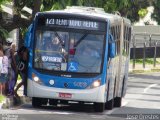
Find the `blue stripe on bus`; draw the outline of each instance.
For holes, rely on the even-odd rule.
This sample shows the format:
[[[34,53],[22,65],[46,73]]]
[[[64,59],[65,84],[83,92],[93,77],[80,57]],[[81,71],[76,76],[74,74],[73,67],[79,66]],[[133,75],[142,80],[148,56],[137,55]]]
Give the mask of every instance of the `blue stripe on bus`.
[[[42,81],[45,86],[56,88],[61,88],[76,89],[85,89],[91,85],[92,85],[92,83],[96,80],[102,79],[101,75],[98,76],[94,78],[72,78],[60,77],[48,75],[42,74],[39,73],[34,70],[33,71],[29,73],[29,77],[31,81],[32,79],[31,74],[33,73],[38,76],[41,81]],[[49,82],[50,80],[54,80],[55,84],[54,85],[50,85]],[[63,85],[65,84],[69,85],[66,87]],[[102,85],[105,83],[102,81],[101,85]]]
[[[105,38],[106,42],[104,43],[106,43],[105,47],[106,45],[105,50],[105,55],[104,58],[105,56],[104,60],[103,69],[103,74],[102,79],[103,83],[105,83],[106,85],[107,72],[106,73],[107,69],[108,57],[108,44],[109,32],[110,22],[111,21],[107,20],[107,28],[106,32],[107,30],[106,36],[106,40]]]

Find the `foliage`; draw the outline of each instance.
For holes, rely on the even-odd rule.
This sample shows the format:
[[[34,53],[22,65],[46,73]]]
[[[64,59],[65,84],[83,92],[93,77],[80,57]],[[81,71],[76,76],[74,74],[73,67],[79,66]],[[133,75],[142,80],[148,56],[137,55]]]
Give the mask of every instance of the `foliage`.
[[[61,0],[43,0],[42,3],[41,7],[41,11],[45,11],[59,9],[63,9],[67,6],[82,6],[95,7],[99,7],[104,8],[105,11],[109,13],[113,13],[117,11],[119,11],[119,12],[122,16],[127,17],[133,22],[134,22],[140,19],[139,18],[138,11],[145,8],[149,5],[149,1],[151,0],[75,0],[67,0],[69,1]]]
[[[8,33],[9,34],[7,30],[6,30],[2,27],[0,25],[0,38],[4,39],[8,37]]]
[[[160,23],[160,0],[155,0],[157,1],[153,2],[154,9],[154,13],[152,14],[152,18],[154,18],[158,23],[159,25]]]
[[[153,15],[154,19],[158,20],[160,24],[160,0],[151,0],[66,0],[40,0],[40,5],[39,5],[35,2],[38,0],[0,0],[0,4],[4,3],[8,1],[12,1],[13,3],[14,16],[13,23],[9,26],[7,26],[7,21],[5,26],[3,23],[1,26],[9,31],[15,28],[21,28],[23,32],[24,32],[31,22],[33,17],[34,17],[34,13],[38,12],[39,10],[42,11],[48,11],[52,10],[63,9],[67,7],[65,6],[80,6],[99,7],[104,8],[105,11],[109,13],[113,13],[117,11],[123,16],[129,18],[131,21],[132,22],[138,21],[139,20],[139,16],[143,17],[146,13],[146,9],[145,8],[151,4],[153,4],[155,7],[155,14]],[[32,9],[33,13],[31,14],[28,13],[23,11],[24,6],[28,7],[28,8]],[[21,18],[21,14],[25,15],[29,19],[25,19]],[[33,9],[36,8],[38,9]],[[19,21],[18,23],[16,22]]]
[[[1,10],[1,5],[7,2],[10,2],[12,0],[0,0],[0,12]]]
[[[154,64],[154,59],[152,58],[146,58],[145,63],[146,64]],[[143,59],[135,59],[135,63],[138,64],[143,64]],[[157,57],[156,64],[160,64],[160,62],[158,58]],[[129,61],[131,62],[129,63],[133,63],[133,59]]]
[[[10,0],[0,0],[0,5],[7,2],[12,1]]]
[[[138,11],[138,15],[142,18],[145,17],[148,12],[148,10],[146,9],[141,9]]]

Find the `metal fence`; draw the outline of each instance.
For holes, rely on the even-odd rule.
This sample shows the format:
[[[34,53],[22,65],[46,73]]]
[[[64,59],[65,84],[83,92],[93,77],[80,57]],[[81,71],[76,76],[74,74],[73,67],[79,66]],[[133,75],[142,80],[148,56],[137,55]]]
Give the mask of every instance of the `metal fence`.
[[[153,67],[156,67],[156,60],[159,56],[160,58],[160,34],[156,34],[140,33],[135,33],[132,35],[131,48],[130,59],[133,59],[133,69],[135,68],[136,60],[137,59],[143,59],[143,68],[147,67],[146,66],[146,58],[153,58]]]

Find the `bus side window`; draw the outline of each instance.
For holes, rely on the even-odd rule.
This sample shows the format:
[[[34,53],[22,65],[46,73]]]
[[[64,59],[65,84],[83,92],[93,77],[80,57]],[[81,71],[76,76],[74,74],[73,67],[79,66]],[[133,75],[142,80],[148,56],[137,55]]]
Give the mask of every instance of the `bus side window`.
[[[115,56],[115,51],[116,53],[115,48],[115,42],[112,35],[110,33],[109,38],[109,58],[114,58]]]

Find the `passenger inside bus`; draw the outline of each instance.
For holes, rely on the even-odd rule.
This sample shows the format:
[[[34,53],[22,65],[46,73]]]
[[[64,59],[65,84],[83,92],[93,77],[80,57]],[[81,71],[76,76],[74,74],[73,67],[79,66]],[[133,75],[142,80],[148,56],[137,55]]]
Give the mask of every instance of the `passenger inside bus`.
[[[63,49],[59,39],[57,36],[53,35],[53,36],[46,38],[44,47],[43,48],[44,51],[41,58],[42,58],[42,64],[43,68],[47,69],[48,70],[60,70],[60,67],[61,63],[66,61],[64,54],[62,53],[62,49]]]
[[[47,39],[46,37],[45,43],[43,47],[43,51],[44,49],[46,53],[46,55],[56,55],[56,52],[58,54],[60,49],[58,48],[60,48],[59,43],[59,41],[57,37],[53,37],[53,39],[52,39],[48,37]]]
[[[52,45],[53,51],[59,51],[60,44],[59,46],[60,43],[58,37],[54,36],[56,37],[53,37],[52,41]]]

